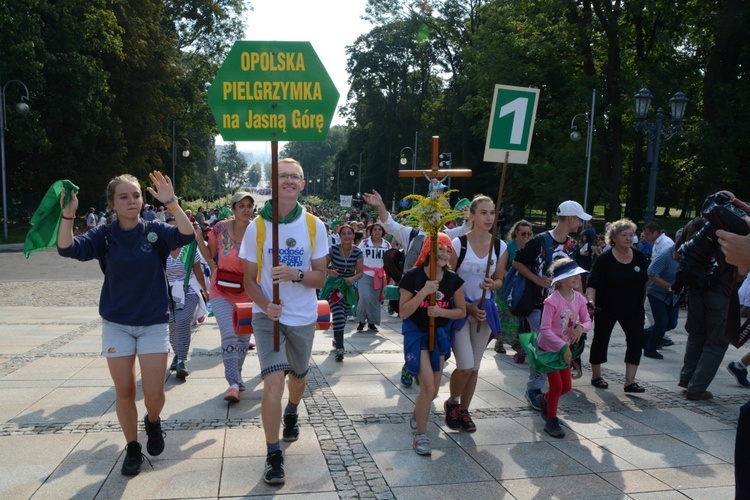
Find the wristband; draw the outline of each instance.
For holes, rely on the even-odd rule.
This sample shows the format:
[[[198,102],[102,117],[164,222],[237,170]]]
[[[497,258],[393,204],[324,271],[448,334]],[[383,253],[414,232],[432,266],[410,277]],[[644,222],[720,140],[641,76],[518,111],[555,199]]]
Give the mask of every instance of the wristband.
[[[75,220],[75,216],[71,217],[67,217],[63,214],[61,215],[62,219],[69,220]]]
[[[170,204],[174,203],[173,208],[170,208],[167,204],[166,209],[171,213],[172,213],[176,212],[179,207],[179,201],[175,200],[170,200],[169,203]]]
[[[170,204],[175,201],[177,201],[180,199],[175,195],[165,202],[164,203],[165,207],[166,206]]]

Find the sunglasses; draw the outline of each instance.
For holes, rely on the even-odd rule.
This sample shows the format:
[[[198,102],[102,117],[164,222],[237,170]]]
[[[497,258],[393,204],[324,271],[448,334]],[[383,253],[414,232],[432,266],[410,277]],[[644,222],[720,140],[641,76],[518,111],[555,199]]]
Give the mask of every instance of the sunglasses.
[[[530,236],[533,234],[530,232],[519,232],[521,233],[517,233],[521,236]]]

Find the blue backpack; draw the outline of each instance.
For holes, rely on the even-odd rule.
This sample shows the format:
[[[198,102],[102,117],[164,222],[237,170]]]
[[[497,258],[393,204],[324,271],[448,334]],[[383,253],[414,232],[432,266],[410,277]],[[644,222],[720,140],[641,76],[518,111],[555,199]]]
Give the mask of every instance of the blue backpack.
[[[533,311],[538,294],[538,287],[533,283],[531,283],[512,266],[503,282],[503,286],[500,292],[502,298],[506,304],[511,314],[515,316],[524,317],[529,315]],[[553,241],[548,232],[543,232],[542,236],[545,246],[543,249],[544,269],[548,268],[552,260],[553,250]]]

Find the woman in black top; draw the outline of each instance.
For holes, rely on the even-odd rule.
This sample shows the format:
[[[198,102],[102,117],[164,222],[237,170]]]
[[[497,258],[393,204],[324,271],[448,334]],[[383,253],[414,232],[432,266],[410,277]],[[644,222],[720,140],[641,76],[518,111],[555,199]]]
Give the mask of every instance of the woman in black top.
[[[420,255],[414,267],[403,276],[399,283],[400,291],[399,315],[403,320],[402,329],[406,367],[412,377],[418,377],[420,391],[415,402],[415,408],[410,425],[415,432],[413,436],[413,445],[415,452],[421,455],[431,455],[431,449],[427,435],[427,427],[431,403],[437,395],[445,361],[450,355],[450,321],[466,317],[466,305],[463,290],[463,279],[450,270],[449,261],[453,249],[451,239],[443,233],[438,233],[438,249],[436,267],[436,279],[430,282],[431,236],[425,238]],[[434,318],[434,351],[427,350],[430,317]],[[435,305],[430,306],[430,297],[435,294]]]
[[[607,350],[613,327],[618,321],[625,334],[627,346],[625,356],[626,371],[624,392],[642,393],[646,390],[634,381],[642,353],[644,321],[644,303],[646,294],[648,259],[632,246],[636,225],[628,219],[622,219],[611,224],[606,236],[606,241],[612,248],[599,256],[594,262],[588,282],[586,292],[590,311],[595,309],[594,335],[590,352],[590,361],[592,368],[592,386],[605,389],[608,385],[601,376],[601,364],[607,362]]]

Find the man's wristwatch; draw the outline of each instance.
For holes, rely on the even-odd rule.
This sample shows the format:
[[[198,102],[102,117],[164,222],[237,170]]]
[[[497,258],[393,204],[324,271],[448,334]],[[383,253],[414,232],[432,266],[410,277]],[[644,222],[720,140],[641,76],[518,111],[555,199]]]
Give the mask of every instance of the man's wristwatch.
[[[298,271],[297,279],[291,281],[294,283],[298,283],[301,282],[304,278],[304,273],[300,270],[298,268],[297,272]]]

